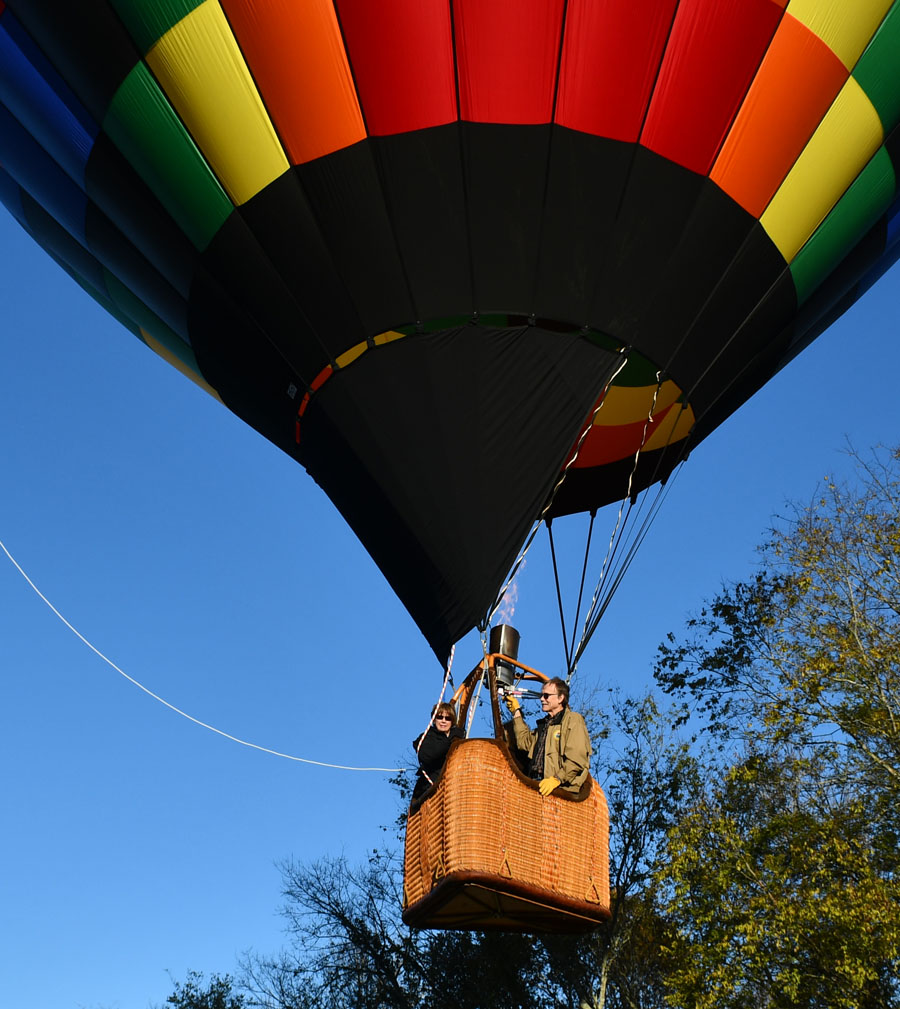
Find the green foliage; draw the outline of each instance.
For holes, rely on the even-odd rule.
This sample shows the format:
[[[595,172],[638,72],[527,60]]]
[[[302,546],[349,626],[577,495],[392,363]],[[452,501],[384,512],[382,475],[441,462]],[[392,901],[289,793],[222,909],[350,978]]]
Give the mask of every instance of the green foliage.
[[[672,635],[661,649],[655,677],[665,690],[689,702],[694,716],[719,744],[721,778],[711,779],[669,834],[669,867],[656,878],[669,895],[664,910],[674,930],[666,947],[670,1003],[682,1009],[781,1007],[884,1009],[900,1005],[900,861],[898,821],[900,768],[900,450],[857,461],[859,483],[851,488],[827,480],[817,498],[774,532],[761,551],[763,568],[754,579],[727,587],[690,623],[691,637],[680,644]]]
[[[869,463],[858,459],[859,484],[852,489],[827,480],[815,501],[774,532],[761,551],[763,570],[754,580],[726,587],[689,625],[694,633],[686,643],[677,643],[672,635],[661,649],[655,676],[665,691],[693,700],[694,710],[714,732],[732,739],[736,733],[771,744],[842,749],[848,767],[866,787],[900,789],[900,462],[900,450],[877,455]]]
[[[755,1006],[884,1009],[897,1004],[895,983],[900,947],[900,886],[873,848],[867,810],[857,802],[818,807],[808,799],[821,788],[814,769],[794,761],[777,762],[764,757],[748,759],[730,769],[724,780],[708,788],[670,835],[667,877],[671,890],[666,912],[672,930],[666,952],[670,968],[667,978],[671,1004],[686,1009],[750,1009]]]

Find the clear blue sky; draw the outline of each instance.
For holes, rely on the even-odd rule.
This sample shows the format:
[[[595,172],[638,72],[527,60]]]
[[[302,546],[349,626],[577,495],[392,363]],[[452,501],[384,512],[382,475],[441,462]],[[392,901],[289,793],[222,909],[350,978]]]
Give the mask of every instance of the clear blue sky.
[[[326,762],[397,767],[414,759],[408,741],[420,731],[440,688],[441,672],[423,639],[329,502],[298,467],[117,326],[0,210],[0,335],[0,538],[54,605],[106,656],[169,702],[226,732],[279,751]],[[354,862],[380,843],[398,809],[387,774],[324,770],[245,748],[186,721],[131,685],[86,647],[40,601],[5,556],[0,556],[0,657],[4,780],[0,925],[5,1003],[20,1009],[141,1009],[164,1000],[188,969],[230,972],[241,950],[273,951],[282,945],[278,860],[343,853]],[[823,474],[848,472],[845,437],[861,449],[900,440],[897,377],[900,373],[898,275],[895,269],[832,329],[696,451],[683,469],[579,670],[581,684],[644,689],[657,643],[726,580],[747,574],[764,531],[789,499],[808,501]],[[556,605],[542,536],[519,579],[518,626],[523,660],[553,675],[563,665]],[[457,650],[457,681],[480,657],[476,636]],[[556,524],[564,539],[583,536],[586,519]],[[615,519],[607,509],[597,520],[607,536]]]

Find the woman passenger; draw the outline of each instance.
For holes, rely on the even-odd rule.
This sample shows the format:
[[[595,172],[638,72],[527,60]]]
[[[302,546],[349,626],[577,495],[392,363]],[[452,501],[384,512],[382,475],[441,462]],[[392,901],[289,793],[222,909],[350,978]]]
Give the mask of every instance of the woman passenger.
[[[462,729],[456,726],[456,718],[454,708],[450,703],[441,702],[432,709],[432,721],[428,729],[412,743],[418,753],[419,768],[411,802],[415,802],[439,778],[451,744],[453,740],[465,738],[465,734]]]

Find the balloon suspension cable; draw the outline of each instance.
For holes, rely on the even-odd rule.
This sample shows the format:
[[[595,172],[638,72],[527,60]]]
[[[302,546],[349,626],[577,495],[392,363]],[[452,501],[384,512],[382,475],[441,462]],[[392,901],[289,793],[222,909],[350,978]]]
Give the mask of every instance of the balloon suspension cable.
[[[465,730],[466,738],[469,738],[474,715],[479,702],[480,694],[484,684],[488,669],[488,644],[484,633],[481,633],[481,640],[483,651],[482,671],[478,683],[471,701],[469,707]]]
[[[557,599],[567,669],[571,669],[571,660],[568,642],[568,636],[566,628],[564,608],[559,573],[552,527],[552,520],[548,520],[546,524],[548,535]],[[576,622],[577,620],[577,609],[576,611]]]
[[[123,670],[96,647],[70,623],[39,589],[29,576],[12,555],[1,540],[0,548],[35,593],[59,620],[85,645],[116,672],[147,695],[178,715],[199,726],[242,746],[295,762],[348,771],[397,773],[411,769],[403,767],[397,768],[352,766],[326,762],[285,753],[239,738],[213,726],[187,713],[155,693]]]
[[[612,593],[607,593],[601,605],[599,601],[607,576],[623,538],[630,516],[633,505],[631,494],[633,483],[640,457],[652,419],[662,381],[662,372],[656,371],[657,384],[643,428],[640,443],[635,453],[626,488],[626,493],[620,503],[615,523],[601,568],[599,578],[586,614],[581,639],[573,652],[574,661],[569,670],[568,679],[573,676],[577,667],[577,663],[589,640],[589,628],[596,628],[599,618],[605,610],[612,598]],[[619,583],[622,572],[620,568],[619,577],[613,581],[616,587]]]
[[[590,511],[590,522],[587,536],[580,584],[573,622],[572,635],[572,640],[570,644],[566,626],[560,579],[551,519],[547,519],[547,527],[561,627],[567,670],[572,670],[572,657],[575,645],[574,639],[582,602],[596,513],[596,508]]]
[[[451,670],[455,653],[455,643],[451,647],[438,701],[433,708],[428,724],[419,738],[416,747],[416,751],[417,759],[426,735],[434,723],[437,709],[439,705],[443,702],[448,683],[452,682]],[[420,771],[424,778],[428,781],[429,785],[433,784],[432,780],[424,769],[420,766]]]
[[[592,536],[596,514],[596,510],[592,510],[591,516],[584,554],[581,581],[580,580],[579,593],[573,623],[572,638],[569,650],[569,655],[574,657],[575,647],[575,636],[578,618],[581,611],[581,606],[587,575],[589,556],[592,543]]]
[[[514,580],[539,531],[544,524],[555,498],[564,482],[569,471],[576,461],[586,438],[593,426],[596,418],[603,406],[610,388],[615,379],[626,366],[628,359],[627,351],[623,351],[622,361],[609,378],[604,386],[598,402],[589,419],[585,425],[576,443],[575,449],[566,463],[526,541],[524,546],[515,562],[507,579],[491,607],[481,630],[490,625],[493,618],[499,608],[508,589]]]
[[[632,498],[632,488],[641,453],[644,447],[662,382],[662,373],[657,371],[657,387],[643,429],[641,443],[635,454],[633,466],[629,475],[626,493],[620,504],[615,525],[592,599],[585,616],[581,639],[573,651],[573,660],[569,675],[569,680],[576,670],[578,663],[628,569],[651,527],[671,486],[671,481],[658,486],[655,496],[626,549],[625,556],[608,585],[606,584],[616,556],[622,545],[634,505]],[[645,495],[638,509],[637,516],[644,510],[647,500]],[[677,424],[672,424],[671,432],[675,430]]]
[[[480,695],[484,682],[484,674],[479,679],[474,695],[470,704],[465,729],[465,737],[468,739],[470,735],[476,709],[480,699]]]

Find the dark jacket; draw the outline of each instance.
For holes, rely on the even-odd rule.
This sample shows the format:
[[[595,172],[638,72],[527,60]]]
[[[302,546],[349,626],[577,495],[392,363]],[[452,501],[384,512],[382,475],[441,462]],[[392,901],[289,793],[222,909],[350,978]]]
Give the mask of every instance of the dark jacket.
[[[412,746],[418,751],[419,769],[411,801],[417,800],[431,784],[425,776],[427,774],[435,784],[440,775],[451,744],[456,739],[465,739],[465,733],[461,728],[451,727],[449,735],[445,735],[432,725],[425,733],[414,740]]]

